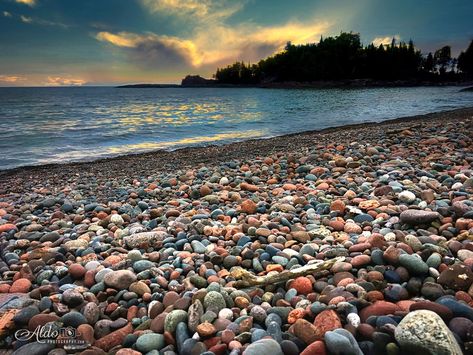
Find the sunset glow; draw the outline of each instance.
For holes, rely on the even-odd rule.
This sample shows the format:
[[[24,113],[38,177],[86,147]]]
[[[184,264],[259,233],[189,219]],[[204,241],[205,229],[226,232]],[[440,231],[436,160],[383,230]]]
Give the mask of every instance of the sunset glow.
[[[101,85],[142,82],[177,83],[187,74],[198,74],[210,78],[216,69],[238,60],[254,63],[281,50],[288,41],[297,44],[318,42],[321,36],[335,35],[343,31],[360,32],[364,43],[387,44],[393,39],[408,41],[411,37],[423,52],[434,50],[448,42],[455,54],[464,48],[472,35],[469,16],[473,11],[473,4],[469,1],[457,1],[455,6],[438,1],[434,7],[431,3],[413,3],[408,1],[375,3],[369,0],[355,2],[344,0],[331,2],[298,0],[290,3],[283,1],[176,0],[96,1],[89,0],[65,3],[61,1],[29,0],[0,0],[0,41],[4,55],[0,56],[0,86]]]

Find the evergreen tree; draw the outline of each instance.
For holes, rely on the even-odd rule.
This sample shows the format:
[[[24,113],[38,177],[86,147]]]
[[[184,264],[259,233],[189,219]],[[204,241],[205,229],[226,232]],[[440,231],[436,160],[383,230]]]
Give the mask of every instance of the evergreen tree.
[[[439,71],[441,75],[445,75],[447,67],[450,65],[451,59],[451,47],[447,45],[439,49],[435,52],[434,57],[435,64],[439,67]]]
[[[459,70],[469,76],[473,76],[473,39],[466,50],[467,51],[461,52],[458,58],[458,62],[457,66]]]
[[[433,56],[431,52],[429,52],[427,56],[423,61],[423,70],[430,73],[431,72],[433,72],[434,68],[434,60]]]

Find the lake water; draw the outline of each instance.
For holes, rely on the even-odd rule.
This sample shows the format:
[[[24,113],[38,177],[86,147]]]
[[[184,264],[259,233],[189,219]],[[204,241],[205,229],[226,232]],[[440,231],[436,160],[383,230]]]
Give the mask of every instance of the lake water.
[[[186,88],[130,89],[103,87],[80,87],[76,88],[0,88],[0,170],[28,165],[96,159],[104,157],[162,149],[174,149],[186,146],[218,144],[251,138],[275,136],[290,133],[363,122],[376,121],[462,107],[473,106],[473,92],[459,92],[459,87],[376,88],[360,89],[309,89],[299,90],[244,88]]]

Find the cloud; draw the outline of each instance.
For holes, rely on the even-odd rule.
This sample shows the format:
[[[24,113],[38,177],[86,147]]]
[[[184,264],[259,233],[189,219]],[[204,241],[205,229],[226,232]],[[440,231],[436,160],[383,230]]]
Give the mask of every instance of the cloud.
[[[0,82],[7,83],[16,83],[21,81],[25,81],[26,79],[25,77],[14,75],[0,75]]]
[[[33,19],[32,18],[27,16],[21,15],[20,18],[22,22],[27,23],[32,23],[33,21]]]
[[[136,47],[138,42],[144,38],[136,34],[126,32],[122,32],[115,34],[108,32],[104,31],[98,33],[95,37],[97,40],[110,43],[116,46],[121,47],[133,48]]]
[[[178,14],[194,14],[200,16],[204,16],[208,14],[213,1],[205,0],[142,0],[143,5],[149,9],[152,13],[159,12],[170,12]]]
[[[321,35],[329,29],[331,24],[327,22],[304,23],[298,22],[290,22],[283,25],[275,26],[256,26],[252,24],[244,24],[234,27],[230,27],[223,24],[214,26],[211,31],[206,31],[205,27],[200,28],[195,37],[194,40],[198,48],[202,48],[204,54],[203,63],[215,66],[226,65],[236,60],[250,61],[254,62],[273,54],[278,51],[282,50],[288,41],[290,41],[295,44],[299,44],[318,41]]]
[[[113,33],[104,31],[96,34],[95,39],[127,50],[131,60],[136,64],[157,69],[189,67],[194,68],[210,68],[214,70],[219,65],[227,65],[236,60],[257,61],[282,49],[288,41],[298,44],[317,41],[321,35],[329,28],[330,24],[326,22],[315,24],[309,24],[293,22],[280,26],[270,26],[266,27],[247,24],[231,27],[224,24],[214,24],[210,27],[196,27],[194,36],[187,39],[172,36],[158,35],[153,33],[141,34],[126,32]]]
[[[15,0],[16,3],[27,5],[31,7],[34,7],[36,4],[36,0]]]
[[[393,38],[397,41],[395,42],[399,42],[401,38],[400,35],[396,34],[397,35],[384,36],[380,36],[373,39],[372,43],[377,47],[382,44],[383,45],[390,45],[392,42]]]
[[[191,66],[196,67],[201,64],[202,54],[198,52],[195,44],[191,41],[172,36],[158,35],[151,33],[142,35],[126,32],[120,32],[115,34],[106,31],[97,33],[96,39],[119,47],[131,49],[130,54],[132,59],[149,67],[158,66],[162,68],[185,66]]]
[[[12,14],[11,13],[7,11],[3,11],[3,16],[6,17],[12,17]]]
[[[44,84],[44,85],[49,86],[81,86],[87,83],[85,80],[78,78],[72,78],[56,76],[55,77],[49,76],[48,75],[47,80]]]
[[[23,15],[18,16],[23,23],[31,24],[35,24],[47,26],[56,26],[66,28],[70,27],[64,23],[51,21],[36,17],[34,18],[27,16]]]
[[[188,72],[198,68],[200,74],[207,75],[215,72],[216,68],[230,64],[236,61],[255,62],[283,49],[288,41],[297,44],[317,41],[333,25],[327,20],[318,21],[315,17],[305,22],[295,20],[273,26],[256,24],[250,21],[230,24],[228,20],[251,0],[236,1],[232,0],[139,0],[145,9],[156,16],[174,20],[180,22],[178,28],[185,34],[170,36],[154,33],[143,33],[100,31],[94,35],[96,39],[119,48],[126,54],[129,62],[132,66],[156,70],[165,69],[170,72],[170,69]]]
[[[185,19],[188,21],[205,19],[206,22],[225,19],[231,16],[242,9],[246,1],[213,0],[141,0],[141,3],[152,13],[157,13],[174,16]]]

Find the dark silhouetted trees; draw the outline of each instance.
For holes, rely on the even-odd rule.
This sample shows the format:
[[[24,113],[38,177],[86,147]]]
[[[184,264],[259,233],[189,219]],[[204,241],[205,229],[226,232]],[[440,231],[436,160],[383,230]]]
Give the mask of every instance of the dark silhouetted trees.
[[[457,65],[458,69],[467,75],[471,77],[473,77],[473,40],[472,40],[465,52],[461,52],[458,58],[458,63]]]
[[[221,69],[217,69],[215,77],[219,82],[231,84],[254,84],[260,82],[260,70],[258,65],[252,64],[254,65],[249,64],[247,65],[243,62],[237,62],[233,64]]]
[[[389,45],[362,45],[359,34],[349,32],[333,37],[320,38],[319,43],[312,43],[301,45],[295,45],[288,41],[283,51],[252,65],[241,62],[237,62],[224,68],[219,68],[214,76],[219,83],[238,84],[254,84],[264,82],[283,82],[292,81],[301,82],[361,79],[388,80],[430,79],[444,76],[449,68],[449,79],[454,75],[455,61],[451,56],[451,46],[445,46],[436,51],[424,57],[411,40],[407,43],[402,41],[398,42],[394,39]],[[473,41],[459,59],[457,68],[462,71],[472,73]]]
[[[446,73],[446,69],[451,63],[452,58],[451,57],[451,47],[447,45],[448,46],[444,46],[436,51],[434,55],[434,60],[435,64],[439,67],[439,73],[442,75]]]
[[[426,72],[433,72],[435,65],[434,59],[432,54],[430,51],[427,56],[423,59],[423,64],[422,69]]]

